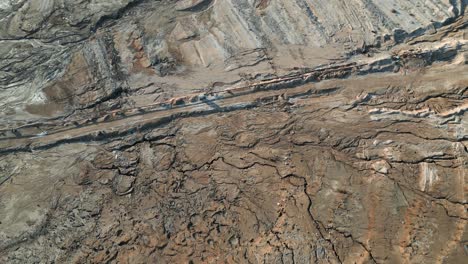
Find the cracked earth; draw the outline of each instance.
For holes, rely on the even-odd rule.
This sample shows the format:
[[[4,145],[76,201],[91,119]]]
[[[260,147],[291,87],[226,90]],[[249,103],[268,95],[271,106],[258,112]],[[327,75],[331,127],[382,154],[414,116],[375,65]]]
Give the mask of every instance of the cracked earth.
[[[468,36],[465,1],[392,1],[369,0],[343,1],[270,0],[110,1],[104,4],[93,1],[0,1],[0,194],[0,263],[465,263],[468,257],[467,205],[468,129]]]

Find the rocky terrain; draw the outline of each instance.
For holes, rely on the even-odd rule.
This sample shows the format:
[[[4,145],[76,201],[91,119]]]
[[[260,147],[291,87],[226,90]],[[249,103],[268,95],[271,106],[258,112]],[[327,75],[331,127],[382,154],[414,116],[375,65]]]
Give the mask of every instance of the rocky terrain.
[[[468,25],[467,0],[288,0],[79,0],[0,0],[0,221],[0,263],[466,263],[468,259],[467,199],[468,137]]]

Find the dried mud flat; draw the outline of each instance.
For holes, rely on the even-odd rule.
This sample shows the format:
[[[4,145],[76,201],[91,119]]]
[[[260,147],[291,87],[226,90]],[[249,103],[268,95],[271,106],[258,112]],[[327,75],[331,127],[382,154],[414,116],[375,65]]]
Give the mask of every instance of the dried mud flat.
[[[0,154],[0,263],[465,263],[468,258],[467,204],[468,130],[468,35],[465,1],[403,1],[357,0],[353,1],[255,0],[107,1],[0,1]]]

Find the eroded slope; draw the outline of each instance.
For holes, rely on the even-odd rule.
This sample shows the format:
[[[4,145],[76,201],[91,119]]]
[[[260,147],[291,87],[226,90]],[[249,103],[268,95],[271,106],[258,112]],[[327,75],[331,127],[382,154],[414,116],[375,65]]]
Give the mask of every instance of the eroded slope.
[[[0,51],[8,55],[0,68],[3,99],[0,140],[0,263],[464,263],[468,252],[466,181],[468,161],[468,101],[466,1],[223,1],[193,0],[189,1],[114,1],[108,5],[91,1],[0,1],[1,29]],[[63,24],[59,18],[74,18],[74,23]]]

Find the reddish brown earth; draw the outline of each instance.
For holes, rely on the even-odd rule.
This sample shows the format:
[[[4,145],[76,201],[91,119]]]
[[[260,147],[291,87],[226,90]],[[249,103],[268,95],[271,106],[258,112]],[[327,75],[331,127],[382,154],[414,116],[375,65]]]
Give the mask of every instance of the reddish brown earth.
[[[466,1],[303,1],[192,0],[188,1],[118,1],[96,4],[91,1],[0,1],[0,98],[4,103],[0,108],[0,263],[465,263],[468,258],[467,204],[468,132],[468,86]]]

